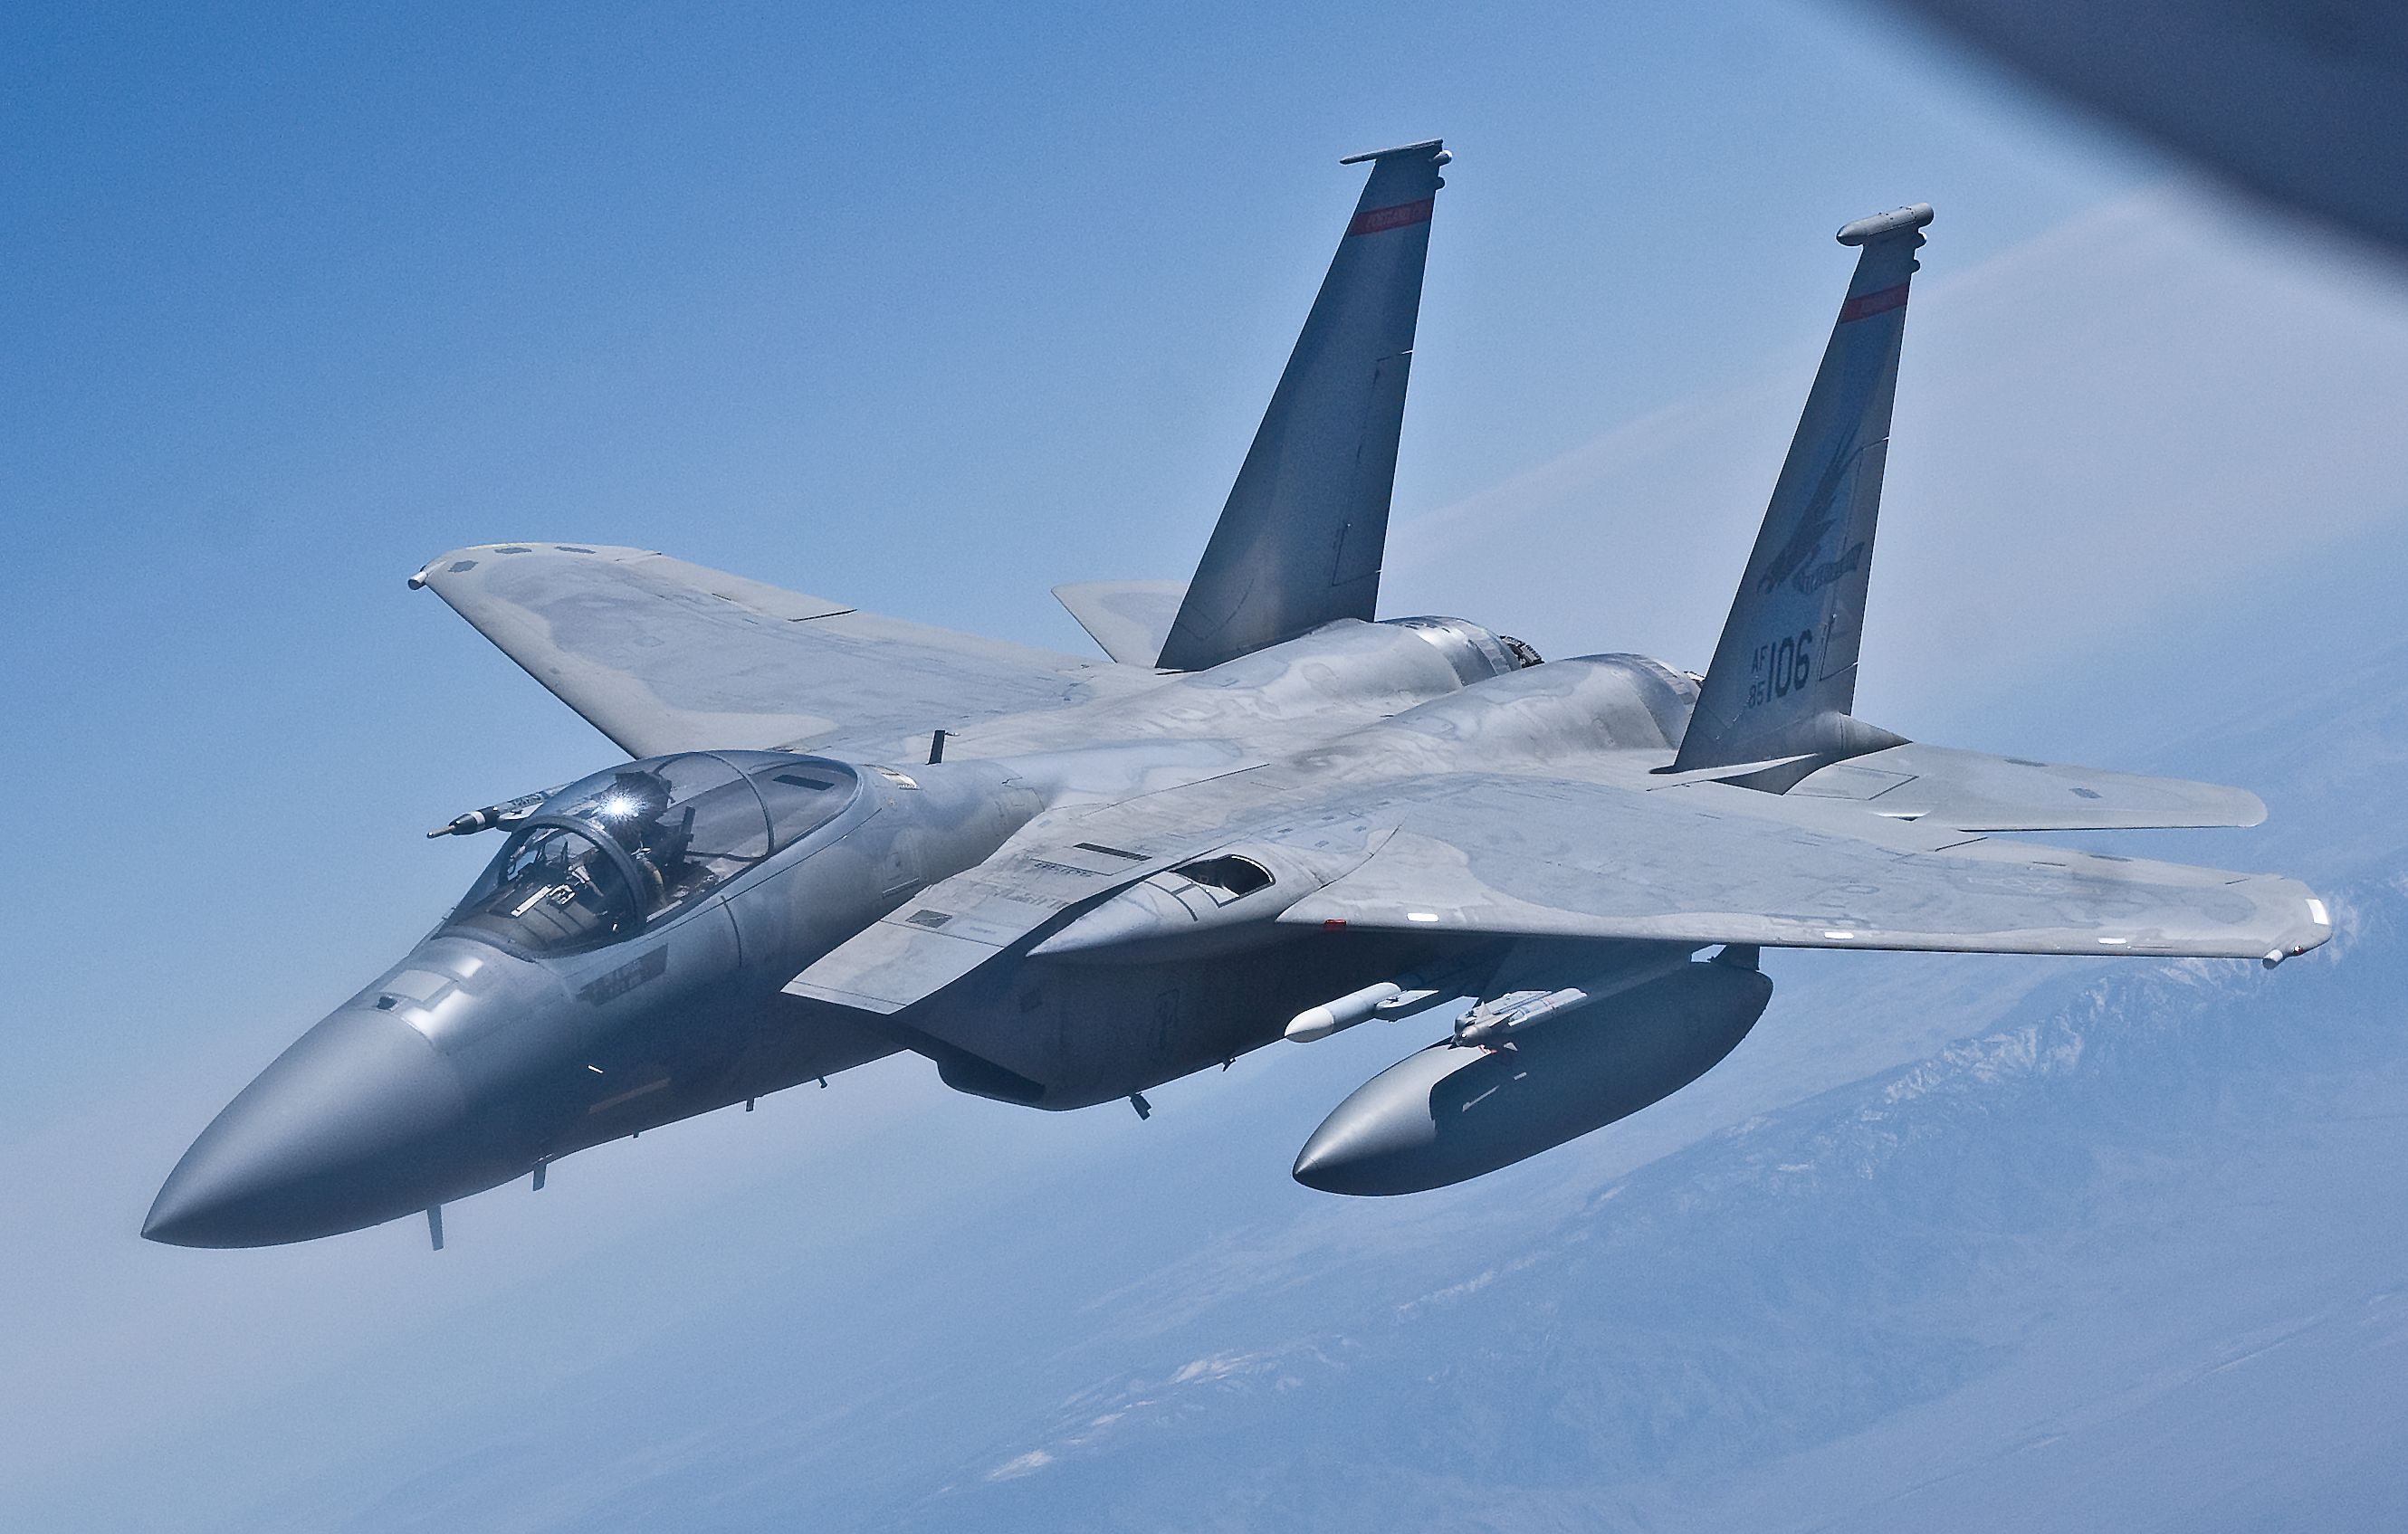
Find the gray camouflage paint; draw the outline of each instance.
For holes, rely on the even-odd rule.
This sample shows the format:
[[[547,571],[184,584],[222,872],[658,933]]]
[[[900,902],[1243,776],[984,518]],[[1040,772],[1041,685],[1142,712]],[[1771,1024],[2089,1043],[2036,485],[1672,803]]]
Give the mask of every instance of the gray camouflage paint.
[[[1438,139],[1367,154],[1374,166],[1156,663],[1173,670],[1200,670],[1304,634],[1331,620],[1373,617],[1434,201],[1448,155]]]
[[[1687,771],[1807,753],[1851,755],[1899,741],[1852,716],[1861,630],[1911,280],[1933,209],[1919,205],[1849,223],[1839,232],[1840,243],[1860,247],[1860,255],[1699,696],[1697,720],[1680,744],[1679,766]]]
[[[810,762],[858,787],[833,816],[695,896],[572,952],[526,953],[476,926],[449,923],[281,1056],[204,1132],[163,1188],[144,1233],[188,1245],[261,1245],[355,1229],[523,1175],[578,1149],[911,1049],[962,1091],[1052,1109],[1107,1102],[1274,1041],[1295,1016],[1360,991],[1393,998],[1389,1017],[1469,1000],[1452,1038],[1365,1084],[1312,1140],[1296,1173],[1310,1185],[1373,1194],[1440,1185],[1538,1152],[1672,1092],[1728,1053],[1765,1008],[1758,945],[2279,958],[2325,940],[2325,910],[2293,882],[2001,842],[1991,830],[2256,824],[2264,809],[2245,792],[1908,744],[1848,715],[1906,288],[1928,208],[1903,209],[1842,231],[1865,251],[1712,668],[1702,681],[1644,657],[1606,654],[1541,665],[1522,645],[1456,618],[1369,621],[1403,385],[1364,393],[1367,370],[1410,348],[1436,143],[1382,157],[1196,582],[1066,587],[1063,599],[1114,656],[1206,659],[1193,667],[1087,661],[881,617],[637,550],[530,542],[456,550],[412,576],[630,754],[767,751],[743,771]],[[1797,687],[1763,692],[1765,634],[1820,634]],[[568,789],[528,822],[574,824]],[[1352,437],[1306,429],[1353,411]]]

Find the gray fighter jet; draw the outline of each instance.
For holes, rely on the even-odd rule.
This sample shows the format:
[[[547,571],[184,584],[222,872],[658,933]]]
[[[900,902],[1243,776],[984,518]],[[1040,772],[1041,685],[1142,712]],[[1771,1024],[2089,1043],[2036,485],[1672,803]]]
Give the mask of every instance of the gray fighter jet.
[[[1193,581],[1060,588],[1110,661],[1080,659],[882,617],[638,550],[529,540],[457,550],[413,575],[633,758],[568,786],[466,813],[432,834],[499,833],[493,863],[432,934],[280,1057],[203,1132],[159,1193],[145,1235],[201,1247],[294,1242],[425,1211],[440,1245],[439,1206],[589,1146],[910,1051],[959,1091],[1049,1110],[1109,1103],[1271,1043],[1450,1007],[1451,1027],[1345,1099],[1301,1150],[1293,1175],[1318,1190],[1390,1195],[1463,1181],[1592,1130],[1685,1085],[1736,1047],[1769,1002],[1763,946],[2284,959],[2329,936],[2327,909],[2299,883],[1998,839],[2009,830],[2255,824],[2264,810],[2247,792],[1960,752],[1910,741],[1851,714],[1902,324],[1928,206],[1848,223],[1856,267],[1716,652],[1702,678],[1631,653],[1557,660],[1458,617],[1373,617],[1424,265],[1444,151],[1434,141],[1369,153],[1368,182]]]

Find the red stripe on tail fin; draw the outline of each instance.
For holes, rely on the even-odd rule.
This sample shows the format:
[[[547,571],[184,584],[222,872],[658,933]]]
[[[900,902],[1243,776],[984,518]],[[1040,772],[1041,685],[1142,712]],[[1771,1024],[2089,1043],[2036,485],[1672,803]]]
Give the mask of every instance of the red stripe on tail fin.
[[[1426,222],[1433,216],[1434,198],[1425,198],[1414,202],[1362,211],[1354,215],[1347,227],[1346,234],[1352,236],[1378,233]]]
[[[1845,323],[1904,307],[1908,303],[1909,284],[1901,283],[1889,288],[1851,297],[1844,302],[1839,313],[1839,323]]]

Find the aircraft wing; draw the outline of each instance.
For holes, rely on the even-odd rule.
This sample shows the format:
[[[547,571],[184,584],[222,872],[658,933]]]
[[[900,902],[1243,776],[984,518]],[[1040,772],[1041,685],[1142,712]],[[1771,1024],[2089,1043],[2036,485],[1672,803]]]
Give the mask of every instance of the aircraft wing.
[[[1885,820],[1857,805],[1776,796],[1709,782],[1662,786],[1487,774],[1455,774],[1413,783],[1390,801],[1399,830],[1359,867],[1285,910],[1281,922],[1426,933],[1962,952],[2263,957],[2306,951],[2330,936],[2329,913],[2302,884],[2284,879],[2105,856]]]
[[[410,581],[431,589],[543,685],[622,748],[638,757],[685,749],[820,748],[840,739],[881,750],[924,749],[930,732],[992,717],[1082,702],[1101,687],[1136,684],[1143,673],[860,611],[641,550],[548,543],[490,545],[454,551],[433,561]]]

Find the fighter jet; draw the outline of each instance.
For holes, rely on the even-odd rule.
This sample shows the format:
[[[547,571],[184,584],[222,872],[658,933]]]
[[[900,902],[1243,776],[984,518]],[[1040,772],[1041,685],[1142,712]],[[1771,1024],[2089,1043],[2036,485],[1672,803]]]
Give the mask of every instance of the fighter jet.
[[[161,1189],[143,1233],[174,1244],[235,1247],[305,1240],[425,1212],[438,1247],[443,1203],[546,1168],[572,1152],[910,1051],[961,1092],[1051,1111],[1118,1102],[1267,1045],[1433,1012],[1444,1032],[1349,1096],[1302,1147],[1292,1175],[1321,1191],[1395,1195],[1462,1182],[1594,1130],[1687,1084],[1735,1049],[1769,1004],[1764,947],[2285,959],[2327,940],[2329,911],[2300,883],[2000,839],[2015,830],[2256,824],[2264,808],[2244,791],[1972,753],[1913,741],[1851,713],[1903,323],[1929,207],[1902,208],[1841,228],[1856,267],[1719,642],[1702,677],[1625,652],[1542,662],[1527,644],[1459,617],[1374,616],[1441,147],[1437,139],[1350,158],[1372,168],[1193,580],[1065,586],[1056,593],[1110,658],[1082,659],[876,615],[638,549],[530,540],[457,549],[412,575],[631,757],[570,784],[463,813],[430,835],[496,835],[491,865],[424,939],[294,1043],[207,1127]]]

